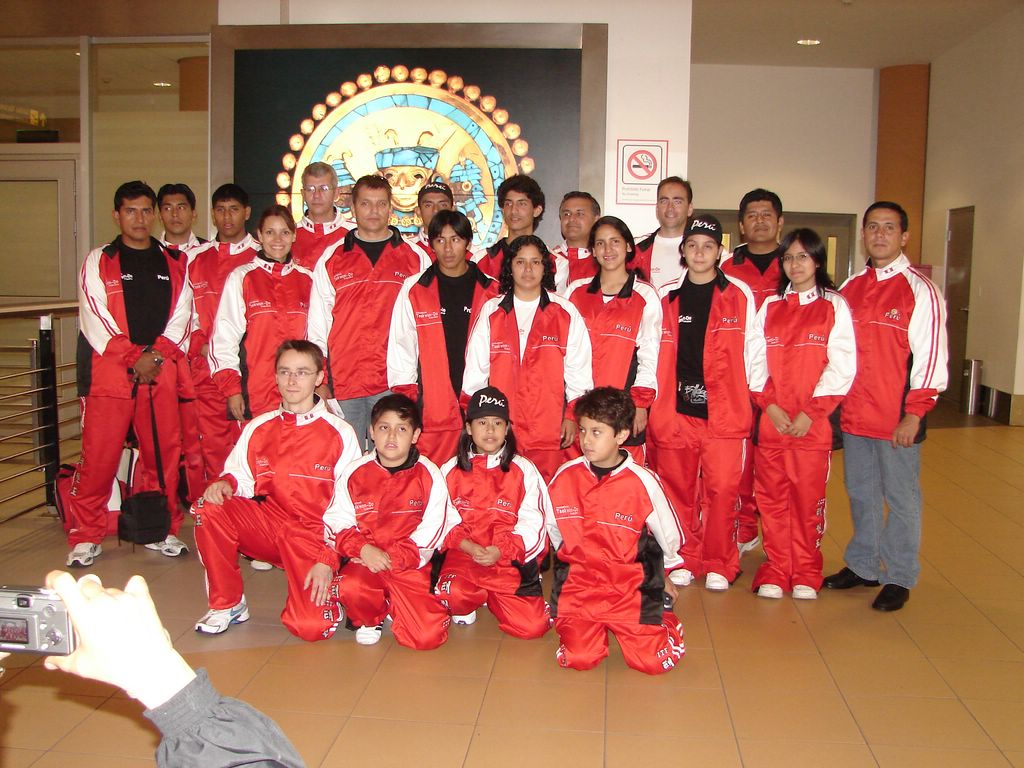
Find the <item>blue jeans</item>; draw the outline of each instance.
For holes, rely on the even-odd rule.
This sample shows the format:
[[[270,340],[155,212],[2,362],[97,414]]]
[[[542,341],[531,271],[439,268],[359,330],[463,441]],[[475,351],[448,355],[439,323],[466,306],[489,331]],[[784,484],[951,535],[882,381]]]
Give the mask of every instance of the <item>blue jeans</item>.
[[[356,398],[340,400],[338,401],[344,413],[346,421],[353,427],[360,442],[359,446],[361,451],[365,452],[368,447],[372,447],[372,441],[368,441],[370,422],[370,415],[373,407],[381,398],[393,394],[389,389],[373,395]]]
[[[890,441],[857,436],[843,432],[845,486],[849,497],[854,533],[843,555],[846,563],[859,577],[910,588],[916,585],[920,571],[919,556],[921,533],[920,444],[905,448],[893,448]],[[886,502],[890,513],[884,515]]]

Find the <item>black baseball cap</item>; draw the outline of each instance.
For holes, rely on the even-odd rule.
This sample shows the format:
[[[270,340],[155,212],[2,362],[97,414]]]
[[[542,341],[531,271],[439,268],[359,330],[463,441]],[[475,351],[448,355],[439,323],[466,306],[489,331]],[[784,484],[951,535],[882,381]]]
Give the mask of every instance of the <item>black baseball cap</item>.
[[[486,416],[496,416],[510,422],[509,415],[508,399],[502,391],[495,387],[488,386],[479,390],[472,395],[467,410],[467,420],[469,421]]]

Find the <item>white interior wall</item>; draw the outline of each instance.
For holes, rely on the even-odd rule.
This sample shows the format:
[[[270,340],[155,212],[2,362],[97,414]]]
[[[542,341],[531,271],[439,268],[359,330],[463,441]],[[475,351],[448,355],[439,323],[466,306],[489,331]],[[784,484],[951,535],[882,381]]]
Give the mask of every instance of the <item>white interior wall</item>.
[[[593,0],[589,3],[552,3],[548,0],[522,0],[513,4],[484,3],[456,0],[430,7],[429,19],[424,13],[424,5],[417,0],[392,0],[382,14],[382,6],[350,0],[291,0],[286,5],[288,22],[295,24],[336,23],[379,23],[391,19],[438,23],[512,23],[535,22],[562,23],[608,23],[608,102],[604,190],[595,191],[605,211],[623,217],[637,233],[649,231],[654,225],[653,206],[615,206],[615,155],[618,139],[653,139],[669,141],[668,174],[687,174],[691,10],[691,0],[649,0],[640,6],[609,0]],[[223,25],[274,24],[281,22],[281,0],[219,0],[219,23]]]
[[[689,179],[694,187],[695,205],[699,208],[735,208],[745,191],[762,186],[779,193],[786,210],[822,213],[860,213],[874,200],[877,110],[877,79],[875,70],[694,64],[691,70],[691,94]]]
[[[974,235],[967,356],[984,360],[983,384],[1005,392],[1024,395],[1024,355],[1019,347],[1024,329],[1022,306],[1024,272],[1017,228],[1024,212],[1024,96],[1024,52],[1018,42],[1024,37],[1024,8],[1018,8],[933,61],[931,68],[923,243],[924,261],[944,265],[947,212],[952,208],[975,205]]]

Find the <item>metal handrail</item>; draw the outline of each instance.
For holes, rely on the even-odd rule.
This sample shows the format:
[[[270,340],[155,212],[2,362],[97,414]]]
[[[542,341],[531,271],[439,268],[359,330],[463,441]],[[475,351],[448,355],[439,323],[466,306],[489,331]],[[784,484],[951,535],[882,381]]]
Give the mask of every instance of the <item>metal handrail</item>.
[[[78,301],[54,301],[52,302],[40,302],[29,304],[0,306],[0,319],[34,317],[46,315],[57,317],[64,317],[78,314]]]
[[[39,368],[23,370],[12,374],[8,374],[0,376],[0,381],[5,381],[5,380],[44,372],[47,369]]]
[[[29,410],[17,412],[6,416],[0,417],[0,423],[13,419],[41,412],[46,409],[42,407],[38,407]]]
[[[0,444],[10,440],[39,432],[49,428],[46,424],[1,437],[0,438]],[[0,456],[0,462],[7,460]]]
[[[0,402],[17,398],[23,398],[27,395],[36,394],[44,392],[47,389],[44,387],[39,387],[14,393],[8,395],[0,396]]]
[[[18,370],[15,366],[4,366],[9,372],[0,375],[0,384],[6,392],[0,396],[0,405],[6,411],[20,409],[0,417],[6,428],[14,427],[19,430],[0,438],[0,444],[7,448],[29,447],[0,456],[0,464],[13,471],[0,478],[0,505],[35,495],[4,510],[1,524],[43,506],[55,506],[54,486],[60,462],[60,433],[62,425],[79,421],[79,415],[61,420],[61,408],[76,403],[74,399],[60,400],[58,394],[76,382],[60,382],[61,372],[76,366],[73,362],[56,365],[53,323],[54,317],[71,317],[77,314],[78,302],[47,302],[12,306],[0,306],[0,319],[35,317],[39,318],[39,333],[29,347],[8,347],[3,349],[11,353],[29,352],[27,368]],[[25,488],[22,479],[40,471],[44,472],[41,481]],[[36,457],[29,467],[14,467],[9,463],[30,455]],[[9,391],[27,385],[25,389]]]

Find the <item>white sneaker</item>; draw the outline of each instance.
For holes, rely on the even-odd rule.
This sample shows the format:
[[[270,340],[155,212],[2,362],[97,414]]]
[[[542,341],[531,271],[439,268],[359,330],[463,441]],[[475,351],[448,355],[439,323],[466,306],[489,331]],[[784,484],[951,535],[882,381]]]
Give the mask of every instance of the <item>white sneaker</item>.
[[[783,589],[778,585],[766,583],[761,585],[758,589],[757,596],[764,598],[779,599],[783,598]]]
[[[92,565],[97,557],[101,555],[102,551],[101,545],[87,542],[79,542],[69,553],[66,560],[66,565],[69,567],[84,568]]]
[[[268,571],[273,570],[274,566],[269,562],[253,559],[251,562],[251,566],[253,570],[260,571]]]
[[[232,624],[246,622],[249,618],[249,614],[244,596],[236,606],[229,609],[210,609],[195,625],[195,630],[200,633],[211,634],[219,634],[225,632]]]
[[[470,625],[474,624],[477,618],[477,614],[475,610],[468,614],[462,615],[453,615],[452,618],[453,623],[460,625]]]
[[[375,626],[365,626],[357,628],[355,634],[356,642],[361,645],[372,645],[376,644],[380,641],[382,634],[383,624]]]
[[[705,588],[711,591],[726,591],[730,587],[728,580],[722,575],[714,572],[710,572],[706,575]]]
[[[177,537],[173,535],[168,535],[163,542],[150,543],[145,545],[147,549],[159,551],[164,555],[170,557],[177,557],[189,552],[187,545]]]
[[[737,542],[738,553],[741,558],[745,553],[754,549],[760,544],[760,536],[756,536],[752,540],[745,542]]]
[[[689,586],[693,580],[693,575],[691,571],[685,568],[682,568],[671,571],[669,575],[669,579],[674,585],[682,587]]]
[[[793,599],[812,600],[817,599],[817,591],[810,587],[805,585],[794,585],[792,592]]]

